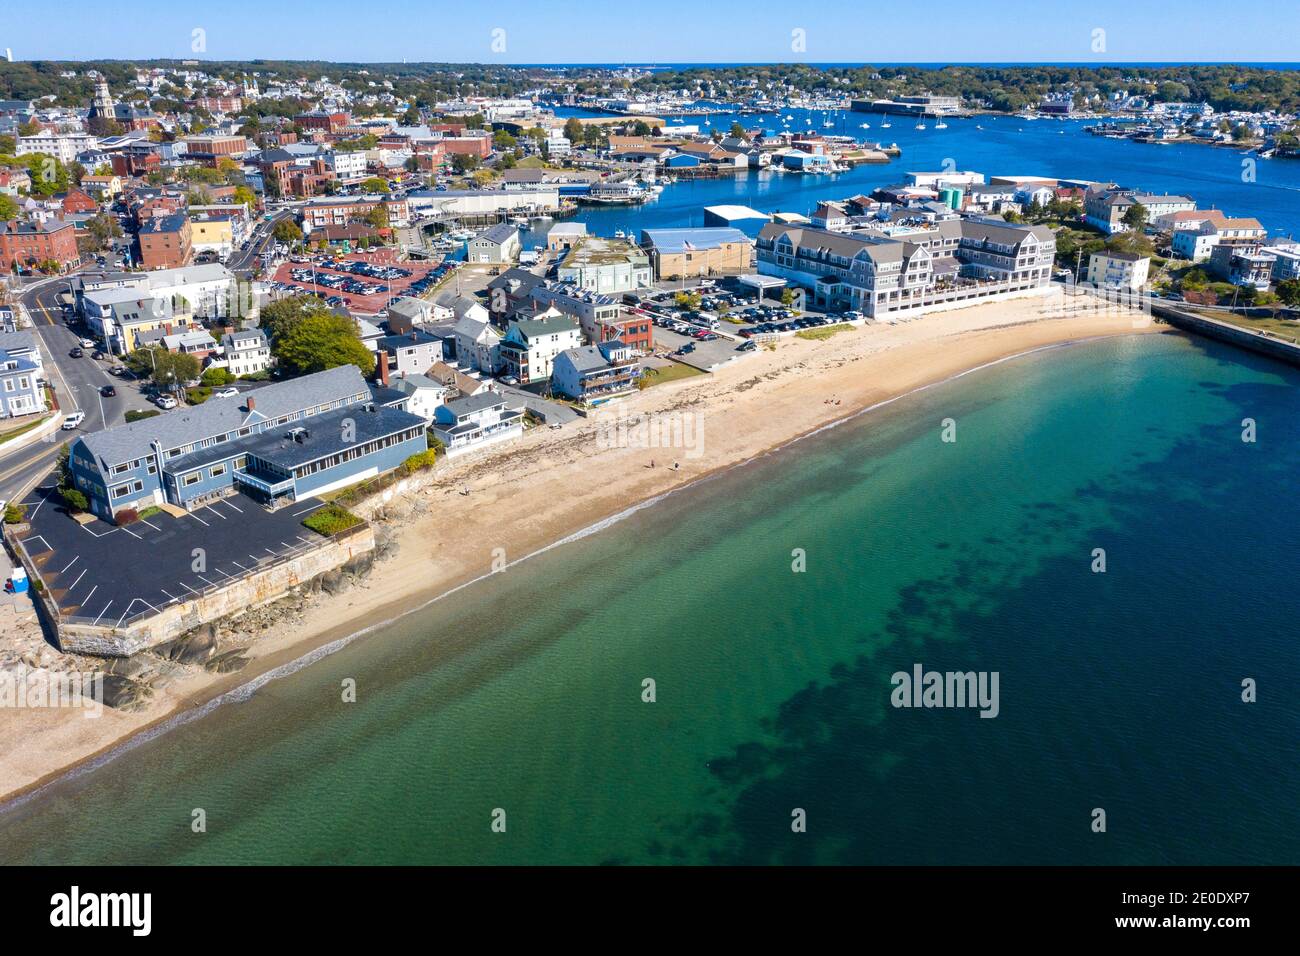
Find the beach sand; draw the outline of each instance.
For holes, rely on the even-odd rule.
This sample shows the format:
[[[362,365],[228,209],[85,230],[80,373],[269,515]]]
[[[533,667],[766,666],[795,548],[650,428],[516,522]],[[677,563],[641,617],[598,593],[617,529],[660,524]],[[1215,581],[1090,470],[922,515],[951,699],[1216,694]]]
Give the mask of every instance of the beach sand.
[[[554,542],[716,470],[728,468],[867,407],[1007,357],[1056,344],[1104,336],[1171,332],[1138,314],[1114,311],[1062,316],[1059,296],[985,304],[893,325],[875,324],[839,333],[822,341],[786,339],[771,350],[763,348],[717,370],[646,389],[587,419],[557,429],[534,428],[517,442],[441,464],[428,487],[388,507],[385,521],[397,538],[399,549],[360,584],[334,596],[317,594],[302,612],[269,628],[250,646],[251,663],[236,674],[217,675],[198,670],[165,688],[139,713],[108,710],[97,720],[69,710],[0,710],[0,794],[7,796],[32,788],[138,732],[330,642],[414,610],[445,591],[492,572],[494,561],[514,562]],[[614,416],[672,425],[683,415],[691,448],[619,447],[618,430],[608,426]]]

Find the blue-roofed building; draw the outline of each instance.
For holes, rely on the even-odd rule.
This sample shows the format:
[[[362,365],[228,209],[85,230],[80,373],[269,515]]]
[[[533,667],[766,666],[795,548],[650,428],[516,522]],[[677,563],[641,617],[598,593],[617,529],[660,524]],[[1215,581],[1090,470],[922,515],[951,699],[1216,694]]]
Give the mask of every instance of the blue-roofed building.
[[[750,271],[753,257],[753,244],[749,237],[739,229],[732,227],[706,227],[700,228],[662,229],[642,230],[640,246],[649,254],[656,279],[668,279],[719,274],[741,274]]]
[[[669,156],[664,159],[662,164],[665,168],[674,169],[695,168],[699,166],[701,162],[699,157],[693,155],[682,153],[678,153]]]
[[[405,404],[380,405],[356,366],[347,365],[260,388],[233,398],[211,398],[205,403],[81,436],[71,444],[69,461],[75,487],[87,497],[90,512],[109,521],[125,508],[140,509],[165,502],[191,510],[218,498],[242,493],[272,509],[386,472],[427,447],[424,419],[405,410]]]
[[[45,400],[38,382],[43,373],[41,354],[33,334],[26,331],[0,332],[0,417],[11,417],[43,412],[46,407]]]

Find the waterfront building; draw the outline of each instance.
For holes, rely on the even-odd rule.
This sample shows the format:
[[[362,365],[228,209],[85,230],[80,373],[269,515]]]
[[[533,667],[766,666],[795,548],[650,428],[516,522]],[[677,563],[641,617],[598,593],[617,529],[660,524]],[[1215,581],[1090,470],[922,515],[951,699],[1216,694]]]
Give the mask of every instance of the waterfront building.
[[[188,406],[151,418],[82,435],[71,444],[69,462],[74,484],[87,497],[90,512],[108,521],[125,508],[137,509],[167,503],[191,510],[217,498],[241,493],[272,509],[386,472],[426,448],[424,420],[398,407],[374,405],[369,388],[356,366],[347,365],[267,386],[234,398],[212,398],[198,406]]]
[[[591,236],[586,236],[572,245],[557,267],[556,277],[594,292],[607,293],[629,292],[648,285],[652,282],[652,271],[649,258],[645,252],[629,241]]]
[[[512,406],[505,396],[490,390],[446,402],[437,408],[431,431],[442,442],[447,457],[451,458],[523,436],[523,408]]]
[[[649,255],[656,279],[672,279],[723,274],[738,274],[750,270],[753,250],[751,239],[740,230],[731,227],[663,229],[642,230],[640,244]]]
[[[577,321],[557,313],[542,318],[513,321],[500,344],[500,355],[505,374],[514,377],[522,384],[545,381],[550,377],[553,360],[559,353],[581,345],[581,331]]]
[[[32,333],[25,331],[0,332],[0,417],[6,418],[44,411],[46,404],[39,382],[43,375],[43,362],[37,342]]]
[[[587,404],[596,404],[636,390],[641,371],[633,350],[617,338],[607,342],[566,350],[555,358],[552,375],[552,389],[562,395]]]
[[[1133,206],[1140,204],[1146,209],[1149,224],[1163,217],[1177,212],[1195,210],[1195,202],[1186,196],[1149,194],[1131,190],[1102,187],[1089,190],[1085,199],[1085,213],[1087,221],[1109,234],[1125,231],[1129,228],[1123,221],[1124,217]]]
[[[1137,291],[1147,285],[1150,259],[1133,253],[1113,252],[1098,252],[1090,256],[1087,274],[1087,282],[1096,287]]]
[[[514,262],[518,260],[521,249],[521,242],[518,228],[508,223],[498,223],[468,241],[466,261],[470,263],[493,263]]]
[[[1055,250],[1055,235],[1045,226],[1020,226],[993,219],[966,218],[942,220],[922,227],[899,223],[890,231],[839,233],[774,223],[764,227],[757,240],[758,273],[781,278],[810,291],[815,308],[857,310],[869,316],[918,315],[927,311],[965,306],[983,300],[1041,293],[1049,285]]]

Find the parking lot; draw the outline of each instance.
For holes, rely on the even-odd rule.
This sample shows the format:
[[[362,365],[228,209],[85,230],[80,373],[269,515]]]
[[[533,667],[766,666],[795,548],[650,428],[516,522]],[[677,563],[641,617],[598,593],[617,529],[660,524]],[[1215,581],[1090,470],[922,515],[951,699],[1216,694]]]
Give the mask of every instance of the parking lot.
[[[363,313],[377,313],[385,309],[391,299],[398,296],[419,296],[457,264],[408,261],[397,262],[391,249],[377,252],[353,253],[339,257],[318,255],[297,257],[301,260],[283,263],[274,273],[272,291],[284,293],[311,293],[323,298],[332,305],[342,305]]]
[[[123,527],[98,520],[83,526],[68,515],[51,480],[25,499],[31,529],[20,539],[63,617],[82,623],[117,626],[130,619],[197,596],[200,592],[227,584],[271,562],[311,550],[326,539],[302,526],[301,521],[323,505],[318,501],[304,502],[270,514],[243,494],[224,499],[178,518],[162,511]]]

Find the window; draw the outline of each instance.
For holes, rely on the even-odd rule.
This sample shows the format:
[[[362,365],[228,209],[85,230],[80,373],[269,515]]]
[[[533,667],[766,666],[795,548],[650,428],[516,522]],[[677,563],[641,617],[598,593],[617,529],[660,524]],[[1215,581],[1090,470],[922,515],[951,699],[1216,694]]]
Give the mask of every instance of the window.
[[[223,464],[221,465],[213,466],[209,471],[209,476],[212,478],[216,478],[225,474],[226,470],[226,466]]]
[[[198,483],[202,476],[196,472],[184,476],[182,480],[182,485],[189,486]]]

